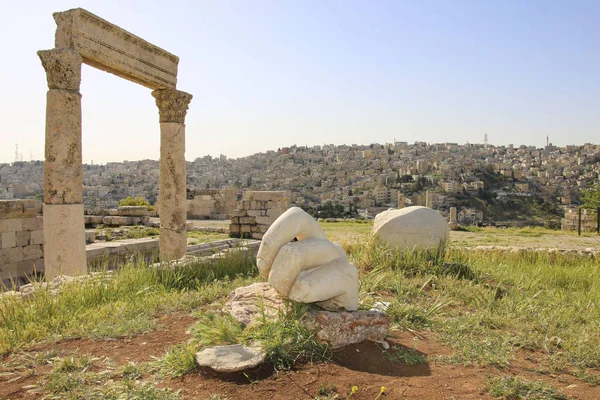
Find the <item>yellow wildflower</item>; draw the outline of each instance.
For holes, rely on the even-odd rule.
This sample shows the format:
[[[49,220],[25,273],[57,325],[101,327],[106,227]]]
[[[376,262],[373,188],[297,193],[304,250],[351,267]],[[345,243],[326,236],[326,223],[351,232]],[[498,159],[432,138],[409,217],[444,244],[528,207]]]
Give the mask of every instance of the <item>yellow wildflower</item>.
[[[355,393],[359,390],[357,386],[352,386],[352,390],[351,388],[352,393]]]
[[[387,388],[384,386],[382,386],[380,392],[382,394],[386,392]]]

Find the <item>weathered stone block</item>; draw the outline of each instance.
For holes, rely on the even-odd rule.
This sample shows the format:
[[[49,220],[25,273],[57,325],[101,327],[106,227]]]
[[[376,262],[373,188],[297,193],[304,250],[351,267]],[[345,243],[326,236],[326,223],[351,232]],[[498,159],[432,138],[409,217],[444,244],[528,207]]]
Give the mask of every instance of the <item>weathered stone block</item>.
[[[43,253],[41,245],[28,245],[30,246],[25,246],[21,249],[23,249],[23,260],[33,260],[38,259],[43,257]]]
[[[259,282],[244,287],[240,287],[231,292],[223,308],[223,311],[230,313],[232,317],[241,323],[245,326],[249,325],[259,320],[264,315],[271,318],[276,318],[282,312],[286,310],[284,298],[267,282]]]
[[[38,200],[19,200],[22,204],[23,208],[23,218],[27,218],[34,217],[38,216],[42,211],[42,202]]]
[[[45,242],[43,242],[44,238],[43,229],[32,231],[30,233],[30,244],[33,245],[41,245]]]
[[[43,217],[39,216],[37,217],[31,218],[27,218],[22,220],[22,229],[28,231],[39,230],[43,229]]]
[[[248,210],[247,214],[249,215],[247,216],[254,217],[261,216],[263,211],[261,210]]]
[[[16,262],[8,263],[2,263],[0,260],[0,282],[5,281],[14,280],[18,278],[20,276],[17,269],[17,264]]]
[[[42,203],[38,200],[22,200],[0,200],[0,219],[26,218],[36,216],[41,212]]]
[[[0,248],[4,249],[16,247],[16,232],[4,232],[0,234],[1,238],[1,246]]]
[[[74,48],[83,58],[83,62],[87,64],[114,74],[153,89],[168,88],[175,88],[177,80],[177,68],[179,59],[174,55],[81,8],[53,14],[57,25],[55,48]]]
[[[35,270],[35,261],[33,260],[23,260],[25,261],[18,262],[16,265],[16,272],[19,277],[31,275]]]
[[[256,222],[256,217],[240,217],[239,222],[241,224],[249,224],[249,225],[257,223]]]
[[[253,232],[255,233],[252,233],[251,237],[254,239],[261,240],[263,238],[264,234],[257,232]]]
[[[383,342],[388,334],[390,323],[390,318],[384,313],[377,311],[364,311],[349,312],[309,311],[303,315],[300,321],[305,327],[314,333],[319,341],[327,344],[333,349],[341,348],[351,344],[358,343],[365,340],[369,340],[377,342]]]
[[[276,219],[276,217],[266,216],[262,216],[260,217],[256,217],[256,223],[260,225],[271,225]]]
[[[240,217],[235,216],[237,217],[232,217],[231,219],[231,223],[234,224],[239,224],[240,222]]]
[[[240,231],[240,225],[236,224],[231,224],[229,227],[230,232],[233,233],[239,233]]]
[[[14,232],[23,230],[23,228],[22,219],[14,218],[12,219],[7,219],[1,220],[0,218],[0,233],[10,232]]]
[[[103,225],[120,226],[129,226],[138,224],[141,222],[141,218],[139,217],[112,216],[104,216],[103,219]]]
[[[286,210],[282,208],[272,208],[268,210],[267,211],[267,216],[277,219],[280,215],[284,213]]]
[[[118,214],[122,216],[142,217],[147,216],[148,211],[148,207],[144,206],[122,206],[118,208]]]
[[[266,357],[266,353],[261,347],[248,347],[238,344],[232,345],[207,347],[200,352],[196,353],[195,358],[198,365],[202,367],[208,367],[219,372],[230,373],[255,368],[262,364]]]
[[[30,232],[28,231],[19,231],[21,232],[16,232],[16,246],[21,247],[26,246],[30,244]]]
[[[44,171],[44,204],[75,204],[82,203],[83,199],[82,179],[83,175],[81,145],[81,95],[77,92],[66,90],[52,89],[47,92],[46,117],[45,158]]]
[[[160,261],[177,260],[185,256],[187,244],[186,230],[178,231],[174,231],[161,227],[159,234],[159,245]]]
[[[14,247],[10,248],[0,249],[0,265],[9,264],[14,264],[23,260],[23,251],[21,247]]]
[[[35,265],[35,270],[38,272],[43,272],[45,271],[44,258],[40,258],[40,259],[34,261]]]
[[[87,273],[87,264],[85,242],[85,233],[83,215],[83,204],[55,205],[44,204],[43,210],[44,218],[44,251],[46,279],[50,280],[59,275],[76,276]]]
[[[0,200],[0,219],[7,219],[20,218],[22,215],[22,208],[21,204],[17,201],[9,200]]]
[[[240,230],[241,233],[250,233],[251,231],[251,226],[249,225],[241,225]]]

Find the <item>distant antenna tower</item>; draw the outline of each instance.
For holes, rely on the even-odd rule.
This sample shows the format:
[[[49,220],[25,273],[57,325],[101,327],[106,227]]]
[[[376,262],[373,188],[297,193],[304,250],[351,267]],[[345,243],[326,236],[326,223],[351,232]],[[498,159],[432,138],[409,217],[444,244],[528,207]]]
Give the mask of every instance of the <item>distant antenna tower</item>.
[[[546,142],[546,146],[549,146],[549,135],[547,135]]]
[[[15,157],[14,161],[17,162],[19,161],[19,153],[18,148],[18,144],[19,143],[15,144]]]
[[[33,161],[33,154],[30,148],[30,162]]]
[[[484,143],[486,147],[488,144],[488,134],[486,134],[488,133],[484,134]]]

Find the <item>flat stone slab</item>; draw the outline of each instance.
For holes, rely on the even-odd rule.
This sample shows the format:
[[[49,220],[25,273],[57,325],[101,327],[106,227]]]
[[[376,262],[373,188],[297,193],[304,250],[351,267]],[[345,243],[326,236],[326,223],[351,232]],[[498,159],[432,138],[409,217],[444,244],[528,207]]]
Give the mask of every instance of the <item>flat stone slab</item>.
[[[361,342],[365,340],[369,340],[380,343],[384,342],[389,330],[390,322],[390,318],[383,312],[371,310],[371,311],[340,312],[322,311],[310,311],[306,313],[301,317],[300,322],[315,335],[320,342],[327,344],[333,349],[338,349],[352,344]]]
[[[263,312],[266,316],[276,318],[280,312],[285,309],[285,302],[281,295],[268,283],[255,283],[251,285],[235,289],[229,296],[224,306],[223,311],[229,313],[235,319],[245,326],[249,325],[262,317]]]
[[[196,354],[195,358],[199,366],[208,367],[218,372],[236,372],[254,368],[262,364],[266,358],[266,354],[260,347],[248,347],[237,344],[235,345],[219,346],[209,347]]]

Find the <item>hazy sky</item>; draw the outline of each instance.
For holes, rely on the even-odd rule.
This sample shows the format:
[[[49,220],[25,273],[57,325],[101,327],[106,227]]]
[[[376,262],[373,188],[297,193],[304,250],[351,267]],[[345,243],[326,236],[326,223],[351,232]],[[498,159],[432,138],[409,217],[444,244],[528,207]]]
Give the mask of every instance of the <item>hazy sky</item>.
[[[187,117],[187,160],[208,154],[238,157],[293,144],[341,144],[404,141],[481,143],[486,132],[492,144],[529,144],[542,146],[548,134],[551,142],[561,145],[600,142],[600,1],[450,1],[305,0],[123,1],[0,0],[3,22],[0,26],[2,88],[0,98],[0,162],[12,162],[16,142],[25,159],[43,159],[46,80],[36,50],[54,48],[54,12],[81,6],[180,57],[178,88],[194,95]],[[84,65],[81,89],[83,109],[83,162],[98,162],[159,158],[159,132],[158,113],[149,89]]]

